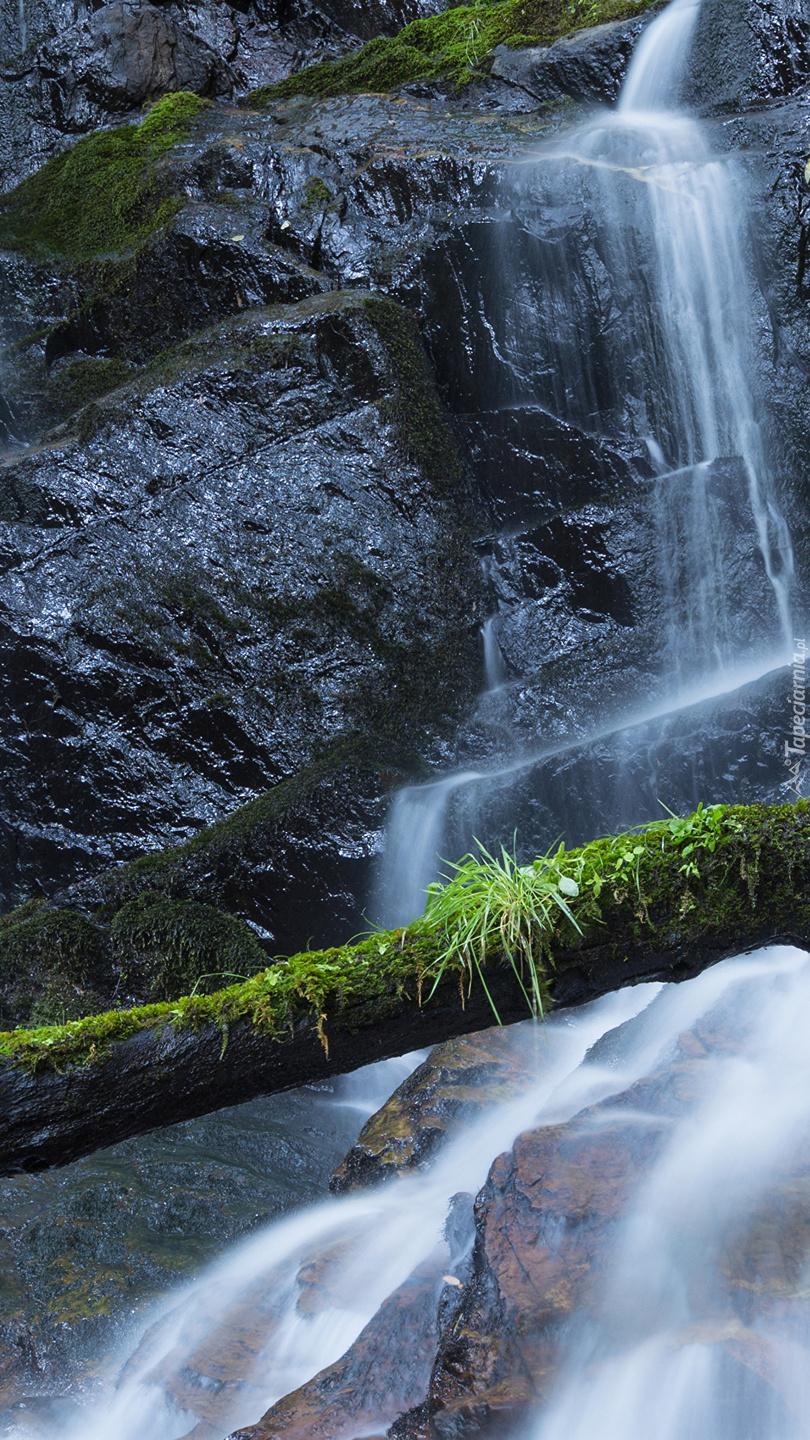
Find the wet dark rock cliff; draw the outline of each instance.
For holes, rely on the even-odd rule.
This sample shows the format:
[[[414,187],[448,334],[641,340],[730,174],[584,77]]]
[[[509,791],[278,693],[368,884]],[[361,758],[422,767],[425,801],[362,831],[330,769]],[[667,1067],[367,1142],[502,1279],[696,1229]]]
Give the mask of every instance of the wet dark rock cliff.
[[[53,49],[60,76],[84,74],[72,92],[97,96],[72,134],[176,84],[214,98],[145,172],[138,213],[105,216],[103,203],[77,231],[64,170],[46,184],[47,215],[26,232],[12,193],[0,263],[1,566],[2,893],[6,907],[42,895],[102,925],[107,949],[116,908],[145,891],[157,902],[206,904],[248,923],[268,949],[287,949],[357,930],[392,788],[453,763],[513,763],[516,746],[583,738],[657,695],[665,669],[651,519],[652,463],[631,408],[600,381],[606,331],[621,325],[577,172],[551,193],[531,163],[534,147],[565,132],[587,97],[614,96],[645,17],[544,47],[499,52],[462,92],[440,84],[393,93],[233,106],[226,97],[256,79],[201,21],[182,43],[166,36],[180,12],[116,7],[69,15],[31,16],[25,43]],[[750,4],[733,54],[753,109],[713,121],[714,143],[740,151],[755,202],[756,316],[780,491],[801,572],[808,545],[805,462],[808,451],[804,34],[801,15],[784,0],[770,23]],[[665,734],[590,742],[534,768],[488,793],[479,834],[519,828],[528,847],[639,819],[666,804],[777,794],[781,784],[782,679],[775,677],[727,707],[684,713]],[[761,574],[740,466],[728,459],[713,474],[739,643],[769,623],[770,592]],[[563,276],[597,406],[562,404],[553,336]],[[477,629],[496,607],[506,685],[495,714],[472,704],[484,676]],[[321,24],[314,10],[264,20],[273,45]],[[335,12],[330,22],[361,38],[412,17],[392,11],[362,20]],[[627,756],[651,753],[661,782],[650,791],[649,769],[627,788]],[[29,124],[18,173],[29,170],[49,151]],[[702,48],[691,83],[704,99],[717,89]],[[110,864],[177,846],[162,860],[115,875]],[[98,40],[114,9],[130,39]],[[727,5],[713,0],[704,23],[724,27]],[[251,29],[253,12],[227,11],[235,26]],[[85,971],[67,984],[95,991]]]

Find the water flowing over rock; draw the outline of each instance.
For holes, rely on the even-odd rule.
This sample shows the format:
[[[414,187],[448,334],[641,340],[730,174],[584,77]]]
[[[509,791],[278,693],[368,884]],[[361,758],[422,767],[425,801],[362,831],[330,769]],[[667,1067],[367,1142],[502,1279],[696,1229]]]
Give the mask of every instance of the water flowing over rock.
[[[643,1434],[653,1388],[693,1376],[708,1414],[716,1396],[718,1435],[732,1436],[747,1404],[761,1427],[795,1405],[803,1381],[804,1269],[807,1260],[806,1025],[808,958],[801,951],[779,948],[724,963],[683,985],[638,987],[552,1019],[523,1055],[527,1092],[469,1118],[427,1169],[315,1206],[258,1233],[163,1305],[136,1346],[115,1395],[84,1411],[67,1435],[141,1437],[145,1425],[215,1437],[236,1423],[240,1440],[388,1433],[392,1440],[523,1434],[529,1420],[539,1437],[590,1424],[600,1405],[618,1433]],[[688,1387],[673,1398],[674,1435],[688,1434]],[[247,1421],[263,1404],[270,1407],[258,1425]]]
[[[401,1436],[500,1436],[525,1432],[526,1415],[541,1413],[528,1432],[537,1437],[591,1434],[598,1415],[610,1434],[643,1435],[657,1395],[666,1397],[666,1434],[685,1435],[697,1410],[713,1435],[752,1434],[774,1423],[778,1435],[801,1390],[801,1338],[807,1314],[802,1278],[808,1237],[801,1201],[808,1179],[802,1100],[803,1021],[795,1021],[807,975],[806,964],[776,985],[753,972],[670,1043],[670,1054],[660,1069],[566,1123],[527,1132],[496,1162],[476,1202],[476,1244],[460,1307],[443,1332],[424,1417],[396,1431]],[[634,1044],[649,1042],[656,1007],[669,1003],[665,992],[641,1017],[599,1042],[591,1053],[592,1064],[625,1064]]]
[[[810,26],[806,0],[687,0],[542,46],[499,47],[462,91],[440,78],[387,94],[245,99],[245,92],[437,9],[432,0],[195,6],[0,0],[0,222],[0,612],[3,908],[33,898],[0,929],[3,1023],[44,1021],[191,988],[237,953],[240,976],[278,952],[353,934],[366,920],[409,921],[439,865],[479,840],[527,856],[697,803],[785,795],[792,637],[804,635],[808,552],[807,101]],[[439,1047],[368,1122],[334,1175],[332,1197],[256,1231],[134,1322],[118,1386],[92,1380],[86,1345],[71,1353],[71,1314],[52,1368],[35,1369],[48,1327],[29,1307],[0,1315],[2,1403],[28,1389],[27,1431],[45,1440],[271,1440],[506,1440],[643,1440],[666,1393],[665,1440],[692,1440],[698,1419],[712,1440],[792,1440],[805,1405],[807,958],[782,949],[720,965],[681,987],[637,986],[512,1037],[489,1033]],[[24,233],[12,231],[16,181],[109,121],[109,152],[164,91],[211,99],[149,166],[124,230],[74,226],[71,205]],[[182,1104],[216,1074],[259,1086],[269,1047],[212,1026],[157,1037]],[[82,1181],[57,1216],[87,1254],[87,1216],[137,1204],[115,1181],[102,1198]],[[289,1044],[299,1081],[332,1068],[317,1011]],[[207,933],[179,980],[160,936],[181,916]],[[138,1299],[168,1272],[158,1259],[122,1260],[127,1240],[109,1252]],[[250,1229],[243,1179],[212,1179],[230,1212],[221,1239]],[[197,1207],[206,1253],[218,1199],[178,1181],[179,1204]],[[49,1071],[63,1116],[95,1073]],[[562,999],[590,995],[589,959],[559,976]],[[75,1380],[78,1412],[59,1407],[59,1355]],[[341,1066],[366,1044],[349,1025],[336,1041]],[[64,1160],[55,1124],[27,1143]],[[44,1222],[37,1266],[65,1255]],[[148,1036],[132,1073],[160,1077]],[[168,1114],[144,1083],[144,1125]],[[86,1282],[107,1306],[112,1276]]]

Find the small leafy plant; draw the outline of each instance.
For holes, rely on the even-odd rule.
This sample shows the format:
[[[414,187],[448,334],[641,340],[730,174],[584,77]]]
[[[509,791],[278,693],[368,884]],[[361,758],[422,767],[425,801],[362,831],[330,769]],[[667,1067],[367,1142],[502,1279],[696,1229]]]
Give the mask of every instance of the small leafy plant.
[[[702,801],[694,813],[682,818],[669,811],[667,820],[639,825],[617,837],[593,843],[576,852],[566,852],[562,844],[526,866],[518,863],[514,842],[512,853],[503,848],[496,858],[477,840],[477,854],[468,854],[457,863],[447,862],[448,879],[428,886],[425,915],[409,929],[439,936],[441,949],[430,971],[434,990],[448,967],[460,969],[462,992],[477,973],[498,1023],[501,1019],[486,983],[485,970],[490,953],[502,949],[513,969],[533,1015],[542,1017],[547,1001],[546,973],[552,937],[562,917],[581,935],[585,924],[602,923],[598,898],[606,888],[618,901],[632,887],[638,895],[638,916],[646,921],[648,899],[643,892],[644,875],[657,852],[672,848],[681,859],[678,872],[686,882],[701,875],[698,859],[702,851],[712,856],[720,844],[745,828],[723,805],[704,806]]]
[[[680,868],[680,872],[688,876],[699,876],[699,870],[695,857],[695,851],[704,850],[713,854],[719,844],[731,832],[740,832],[743,828],[739,821],[727,814],[727,807],[717,804],[705,808],[701,800],[696,811],[685,817],[678,816],[664,805],[670,818],[663,825],[664,832],[670,836],[675,845],[679,846],[685,863]]]

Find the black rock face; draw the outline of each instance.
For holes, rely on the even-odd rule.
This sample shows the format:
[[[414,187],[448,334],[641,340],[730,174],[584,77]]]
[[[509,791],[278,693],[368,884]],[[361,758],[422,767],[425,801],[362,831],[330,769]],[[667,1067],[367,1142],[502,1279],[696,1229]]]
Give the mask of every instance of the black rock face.
[[[210,0],[154,6],[147,0],[117,0],[97,6],[90,0],[4,0],[0,7],[0,191],[8,188],[78,136],[120,118],[137,119],[140,106],[169,92],[184,90],[207,96],[225,96],[275,81],[320,58],[336,58],[375,36],[391,35],[412,20],[441,11],[441,0],[375,0],[361,5],[354,0]]]
[[[0,256],[2,495],[2,609],[5,904],[41,890],[80,910],[130,901],[141,887],[237,913],[280,949],[356,930],[390,795],[404,781],[460,764],[493,768],[505,777],[448,834],[469,845],[469,814],[494,841],[521,826],[528,846],[638,819],[666,804],[778,793],[781,678],[749,692],[733,711],[696,709],[666,734],[633,730],[643,762],[628,755],[625,723],[659,704],[667,677],[654,464],[640,401],[609,356],[637,365],[639,341],[606,259],[607,232],[578,167],[538,166],[537,154],[564,143],[583,99],[614,98],[642,20],[532,51],[503,53],[457,103],[440,92],[285,101],[266,113],[215,102],[160,165],[160,185],[177,212],[133,249],[88,262],[9,251]],[[712,125],[715,148],[739,150],[756,213],[750,253],[757,378],[778,492],[791,529],[799,580],[807,560],[807,321],[802,40],[787,2],[761,45],[788,53],[791,65],[757,97],[791,96]],[[68,46],[79,90],[125,113],[179,15],[109,7],[70,20],[85,39],[120,20],[132,39],[103,45],[103,61],[67,26],[40,46]],[[742,468],[732,455],[715,462],[707,482],[731,602],[730,649],[773,627],[773,594],[762,569]],[[178,83],[214,93],[237,74],[239,59],[198,26],[193,44],[169,45]],[[501,694],[473,709],[485,669],[476,631],[496,611]],[[182,848],[154,872],[105,872],[110,863],[171,844]],[[316,11],[266,18],[274,37]],[[247,817],[224,834],[215,828],[234,810]],[[742,37],[733,61],[741,75],[750,56]],[[254,796],[281,795],[255,818]],[[744,34],[764,32],[750,6]],[[655,750],[660,787],[644,767]]]
[[[276,313],[256,310],[190,341],[85,413],[83,432],[8,460],[3,473],[5,500],[4,754],[7,903],[43,874],[63,881],[150,845],[171,843],[251,797],[351,734],[377,735],[381,746],[418,746],[428,716],[446,724],[474,683],[477,567],[463,541],[460,463],[429,386],[416,335],[397,307],[361,294],[336,294]],[[405,382],[397,365],[421,364],[433,441],[445,447],[431,466],[395,417]]]

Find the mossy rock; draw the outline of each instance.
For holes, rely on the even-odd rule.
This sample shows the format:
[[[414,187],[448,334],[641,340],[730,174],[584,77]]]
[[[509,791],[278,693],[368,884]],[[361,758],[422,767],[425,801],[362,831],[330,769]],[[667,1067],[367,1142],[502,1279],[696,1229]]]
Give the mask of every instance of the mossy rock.
[[[158,162],[188,135],[193,121],[208,102],[188,92],[178,92],[162,99],[139,125],[99,131],[82,138],[73,148],[53,158],[0,200],[0,245],[39,257],[62,256],[74,262],[94,260],[102,256],[135,249],[154,230],[176,213],[180,199],[168,192],[158,169]]]
[[[145,892],[122,906],[113,919],[111,930],[114,963],[121,968],[123,986],[148,1001],[169,1000],[190,992],[208,993],[233,980],[245,980],[267,965],[267,958],[256,937],[244,921],[196,901],[169,899],[161,893]]]
[[[302,70],[281,81],[252,92],[252,102],[263,105],[291,95],[334,96],[363,91],[384,92],[412,81],[443,78],[463,86],[482,72],[480,68],[497,45],[547,45],[575,30],[634,17],[647,9],[652,0],[494,0],[482,0],[478,3],[456,7],[436,16],[415,20],[393,37],[373,39],[355,53],[337,61],[326,60]]]
[[[0,932],[0,1012],[3,1018],[36,1025],[65,1022],[107,1008],[110,984],[109,950],[104,931],[85,915],[73,910],[52,910],[34,902],[7,916]]]

